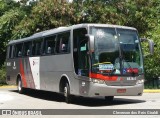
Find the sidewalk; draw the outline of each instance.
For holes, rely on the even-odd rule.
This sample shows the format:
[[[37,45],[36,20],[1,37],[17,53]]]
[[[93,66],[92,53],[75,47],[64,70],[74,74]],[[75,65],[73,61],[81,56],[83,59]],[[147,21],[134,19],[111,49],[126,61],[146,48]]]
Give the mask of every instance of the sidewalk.
[[[142,92],[147,93],[160,93],[160,89],[144,89],[144,91]],[[17,86],[11,85],[3,85],[5,86],[0,86],[0,88],[17,88]]]

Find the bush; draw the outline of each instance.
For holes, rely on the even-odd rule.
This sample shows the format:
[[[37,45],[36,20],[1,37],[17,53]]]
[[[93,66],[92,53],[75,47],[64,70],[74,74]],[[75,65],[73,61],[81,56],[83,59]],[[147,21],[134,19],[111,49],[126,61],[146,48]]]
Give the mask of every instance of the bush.
[[[3,65],[0,70],[0,85],[2,85],[6,84],[6,74],[5,65]]]

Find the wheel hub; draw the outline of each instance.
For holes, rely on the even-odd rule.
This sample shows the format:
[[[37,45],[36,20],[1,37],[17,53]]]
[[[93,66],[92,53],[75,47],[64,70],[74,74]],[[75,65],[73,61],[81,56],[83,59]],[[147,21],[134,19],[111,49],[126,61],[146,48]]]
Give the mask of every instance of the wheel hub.
[[[64,87],[64,96],[67,97],[67,91],[68,93],[67,88],[67,87]]]
[[[21,81],[19,81],[18,84],[18,90],[21,91]]]

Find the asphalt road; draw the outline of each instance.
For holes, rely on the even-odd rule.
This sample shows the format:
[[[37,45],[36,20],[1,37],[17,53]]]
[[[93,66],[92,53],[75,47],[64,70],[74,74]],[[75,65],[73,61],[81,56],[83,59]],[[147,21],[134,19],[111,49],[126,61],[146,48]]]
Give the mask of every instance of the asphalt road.
[[[30,90],[26,90],[25,94],[19,94],[16,90],[15,88],[0,88],[0,109],[107,109],[135,109],[160,109],[160,93],[145,93],[141,96],[129,96],[115,97],[115,98],[112,104],[107,104],[103,98],[89,98],[75,97],[73,103],[71,104],[65,104],[63,96],[60,95],[56,93],[50,92]],[[84,116],[74,115],[71,116],[67,115],[61,115],[63,116],[58,115],[58,116],[53,115],[51,116],[38,116],[39,118],[42,117],[49,117],[54,118],[52,117],[57,117],[61,118],[62,117],[68,118],[73,117],[80,118],[84,117],[97,118],[105,118],[103,117],[112,118],[121,118],[119,117],[127,118],[125,117],[139,118],[139,116],[140,115],[119,115],[82,115]],[[140,117],[143,118],[159,118],[160,116],[160,115],[141,115]],[[4,117],[8,118],[11,117],[22,117],[22,116],[0,116],[1,118]],[[28,117],[31,118],[35,116],[33,116]],[[27,117],[28,116],[24,116],[23,117]]]

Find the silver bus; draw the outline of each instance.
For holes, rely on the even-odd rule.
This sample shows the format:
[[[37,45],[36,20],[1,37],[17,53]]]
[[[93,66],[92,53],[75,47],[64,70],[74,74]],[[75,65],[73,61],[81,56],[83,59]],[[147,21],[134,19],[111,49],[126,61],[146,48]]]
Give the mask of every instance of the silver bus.
[[[7,50],[6,66],[7,68],[7,83],[17,85],[18,93],[23,93],[24,89],[27,88],[39,90],[51,91],[61,93],[65,96],[65,100],[67,103],[71,102],[73,96],[93,97],[100,96],[104,96],[107,102],[111,102],[115,96],[138,96],[142,95],[144,86],[144,75],[143,58],[141,46],[141,41],[146,40],[144,39],[141,40],[138,36],[137,30],[135,28],[123,26],[104,24],[80,24],[67,27],[61,27],[49,30],[34,34],[32,36],[24,38],[17,40],[13,40],[8,43]],[[149,40],[150,51],[153,52],[153,42]]]

